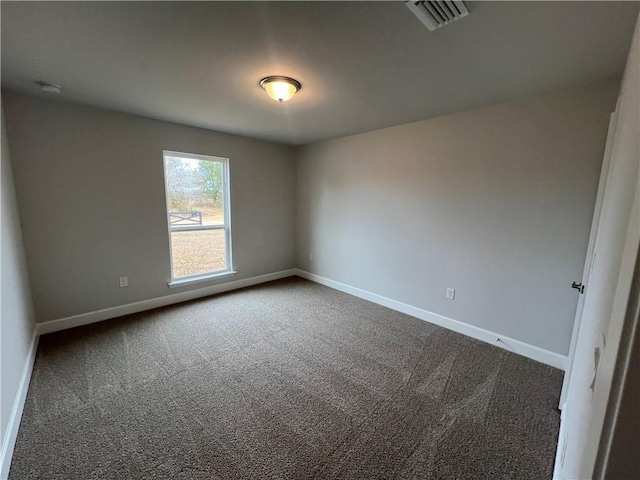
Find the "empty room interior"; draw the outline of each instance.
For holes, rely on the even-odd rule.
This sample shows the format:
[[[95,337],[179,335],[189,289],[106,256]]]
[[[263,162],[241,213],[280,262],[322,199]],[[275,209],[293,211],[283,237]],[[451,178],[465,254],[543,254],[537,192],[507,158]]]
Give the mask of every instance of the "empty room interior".
[[[640,479],[640,122],[640,1],[409,1],[193,2],[1,2],[2,146],[1,171],[1,433],[0,479],[525,479]]]

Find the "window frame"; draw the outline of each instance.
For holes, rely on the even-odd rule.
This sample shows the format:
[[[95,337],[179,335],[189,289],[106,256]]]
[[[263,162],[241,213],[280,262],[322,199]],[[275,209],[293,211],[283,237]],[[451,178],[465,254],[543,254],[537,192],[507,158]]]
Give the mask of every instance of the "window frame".
[[[168,150],[163,150],[163,168],[165,203],[165,209],[169,247],[170,272],[171,278],[168,287],[175,287],[198,282],[235,275],[236,273],[233,267],[232,246],[230,189],[230,163],[228,158],[210,155],[195,154]],[[171,227],[170,212],[168,202],[168,182],[166,164],[168,156],[201,161],[214,161],[222,164],[223,190],[223,223],[218,225],[210,225]],[[223,230],[225,238],[225,257],[226,269],[174,278],[172,237],[171,233],[177,231],[198,231],[201,230]]]

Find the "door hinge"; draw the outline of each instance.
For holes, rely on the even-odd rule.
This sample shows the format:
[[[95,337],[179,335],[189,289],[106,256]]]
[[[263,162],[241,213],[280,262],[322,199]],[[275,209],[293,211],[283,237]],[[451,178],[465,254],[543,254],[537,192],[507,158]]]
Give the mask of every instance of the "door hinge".
[[[572,282],[571,288],[576,289],[582,294],[583,294],[585,286],[582,283]]]

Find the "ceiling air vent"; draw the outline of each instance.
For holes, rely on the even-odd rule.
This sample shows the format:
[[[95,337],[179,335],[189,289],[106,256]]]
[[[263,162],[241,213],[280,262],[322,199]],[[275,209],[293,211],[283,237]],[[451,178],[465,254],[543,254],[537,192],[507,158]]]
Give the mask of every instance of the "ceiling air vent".
[[[467,16],[469,12],[463,1],[456,0],[434,1],[418,1],[410,0],[406,2],[407,6],[431,32],[461,18]]]

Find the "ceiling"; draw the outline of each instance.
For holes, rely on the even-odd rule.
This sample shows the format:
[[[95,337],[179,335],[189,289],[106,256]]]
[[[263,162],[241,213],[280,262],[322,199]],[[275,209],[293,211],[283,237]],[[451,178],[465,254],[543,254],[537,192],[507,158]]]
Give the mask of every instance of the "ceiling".
[[[400,1],[382,2],[1,2],[2,86],[42,95],[33,80],[44,80],[63,86],[63,94],[52,97],[185,124],[296,145],[405,123],[581,83],[621,77],[640,3],[631,2],[467,2],[471,15],[432,33]],[[304,87],[291,101],[278,105],[257,84],[266,75],[286,75],[298,79]]]

